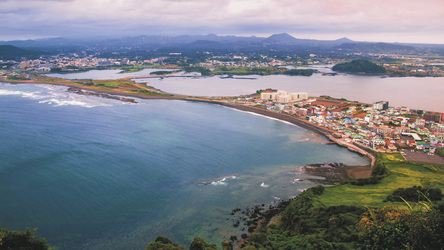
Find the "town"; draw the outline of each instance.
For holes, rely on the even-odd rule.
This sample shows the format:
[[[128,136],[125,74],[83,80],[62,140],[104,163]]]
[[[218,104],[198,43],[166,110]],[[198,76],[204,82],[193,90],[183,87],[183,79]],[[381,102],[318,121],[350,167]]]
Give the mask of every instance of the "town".
[[[325,96],[318,98],[309,98],[307,93],[290,93],[280,90],[268,90],[261,91],[259,96],[241,97],[231,101],[234,103],[279,113],[302,119],[323,129],[336,138],[341,138],[346,142],[379,152],[399,152],[410,160],[418,158],[417,161],[431,161],[435,159],[442,164],[442,158],[434,156],[438,151],[442,152],[444,145],[444,125],[443,120],[444,114],[419,110],[412,110],[407,107],[390,107],[388,101],[381,101],[371,104],[367,104],[344,100],[335,99]]]
[[[238,74],[281,74],[284,66],[297,68],[302,66],[319,65],[331,65],[358,58],[374,61],[385,68],[388,76],[431,76],[435,77],[444,76],[444,60],[441,56],[425,55],[409,55],[390,53],[365,53],[361,52],[345,53],[341,55],[321,53],[310,53],[304,54],[277,52],[273,53],[251,52],[239,52],[235,53],[230,51],[216,53],[211,51],[204,51],[195,54],[167,51],[161,54],[152,54],[127,57],[119,53],[112,54],[112,56],[103,56],[100,52],[94,53],[86,51],[81,51],[74,53],[63,53],[52,55],[42,55],[37,58],[32,59],[24,57],[6,60],[0,58],[0,73],[16,76],[37,73],[64,73],[85,71],[95,69],[115,69],[122,68],[129,71],[136,71],[147,67],[168,68],[174,69],[187,67],[196,70],[206,70],[211,74],[233,73]],[[316,73],[316,69],[311,72]]]

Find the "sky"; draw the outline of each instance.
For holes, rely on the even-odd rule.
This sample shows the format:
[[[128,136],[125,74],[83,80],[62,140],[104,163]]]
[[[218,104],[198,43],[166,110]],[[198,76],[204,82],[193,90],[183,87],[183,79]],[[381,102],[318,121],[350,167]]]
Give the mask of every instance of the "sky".
[[[332,40],[346,37],[356,41],[444,44],[444,0],[0,0],[0,41],[61,37],[80,37],[85,38],[118,37],[144,35],[204,35],[212,33],[219,35],[258,36],[262,37],[285,32],[297,38],[305,38],[325,40]]]

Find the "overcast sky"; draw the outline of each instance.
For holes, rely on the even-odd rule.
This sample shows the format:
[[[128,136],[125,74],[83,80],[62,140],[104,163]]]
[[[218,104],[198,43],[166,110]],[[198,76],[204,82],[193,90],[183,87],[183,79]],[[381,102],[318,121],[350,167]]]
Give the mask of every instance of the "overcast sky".
[[[309,38],[331,40],[345,37],[359,41],[438,43],[444,44],[444,0],[0,0],[0,40],[28,39],[54,37],[71,37],[75,36],[86,37],[109,36],[160,35],[206,34],[213,33],[220,35],[253,35],[266,37],[272,34],[287,32],[297,38]]]

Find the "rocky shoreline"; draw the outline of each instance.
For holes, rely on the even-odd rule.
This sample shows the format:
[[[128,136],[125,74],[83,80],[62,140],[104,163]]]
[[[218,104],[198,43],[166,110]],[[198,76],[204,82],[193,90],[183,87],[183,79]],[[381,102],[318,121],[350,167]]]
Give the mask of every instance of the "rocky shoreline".
[[[75,93],[80,95],[91,96],[99,97],[104,98],[117,100],[130,103],[138,103],[133,99],[127,98],[115,95],[113,95],[105,93],[101,93],[94,91],[87,91],[77,87],[69,87],[67,91],[71,93]]]
[[[350,179],[345,168],[348,166],[341,163],[323,163],[319,164],[308,164],[302,168],[302,171],[307,174],[315,176],[323,177],[323,179],[318,179],[314,178],[306,179],[312,182],[325,185],[330,185],[338,183]]]
[[[239,237],[233,234],[230,238],[231,241],[236,243],[240,247],[244,246],[245,241],[247,240],[250,234],[266,230],[267,226],[272,223],[273,219],[282,212],[283,212],[292,199],[288,200],[278,200],[269,205],[263,204],[252,206],[253,207],[237,208],[233,209],[230,214],[232,219],[228,218],[226,219],[231,221],[232,225],[236,228],[240,227],[243,233]]]

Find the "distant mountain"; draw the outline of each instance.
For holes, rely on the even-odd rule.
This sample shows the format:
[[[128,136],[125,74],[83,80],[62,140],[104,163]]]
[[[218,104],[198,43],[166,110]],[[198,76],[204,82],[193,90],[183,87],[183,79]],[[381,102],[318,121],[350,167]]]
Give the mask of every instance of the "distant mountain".
[[[34,51],[30,51],[16,47],[17,46],[7,45],[0,45],[0,59],[7,59],[5,60],[13,59],[26,56],[34,56],[38,54],[40,54]]]
[[[209,49],[213,49],[218,48],[225,47],[223,44],[217,41],[205,40],[198,40],[194,42],[193,42],[184,46],[187,48],[192,48]]]
[[[348,38],[344,37],[339,39],[332,41],[339,44],[348,43],[358,43]]]
[[[337,48],[342,50],[351,51],[357,51],[371,53],[397,52],[405,52],[403,53],[413,52],[417,49],[416,48],[412,46],[394,44],[386,43],[368,43],[359,42],[355,43],[342,43],[335,48]]]
[[[335,40],[326,40],[302,39],[296,38],[286,33],[274,34],[268,37],[260,37],[252,36],[248,37],[232,36],[220,36],[215,34],[201,35],[159,36],[149,36],[145,35],[139,36],[107,39],[103,38],[74,39],[66,38],[57,38],[17,41],[0,42],[0,45],[10,45],[29,50],[43,50],[56,52],[73,51],[98,51],[110,53],[117,51],[132,51],[133,55],[137,51],[154,51],[158,49],[169,49],[180,51],[181,49],[190,50],[197,50],[201,49],[210,50],[247,50],[252,51],[256,50],[271,49],[294,51],[340,51],[349,53],[364,52],[400,52],[404,53],[417,52],[421,50],[440,54],[444,54],[444,45],[436,45],[436,46],[417,44],[401,44],[362,42],[356,42],[345,37]]]
[[[274,34],[263,40],[262,43],[265,45],[293,45],[297,43],[298,43],[298,39],[297,39],[290,35],[286,33],[281,33],[283,34]]]

